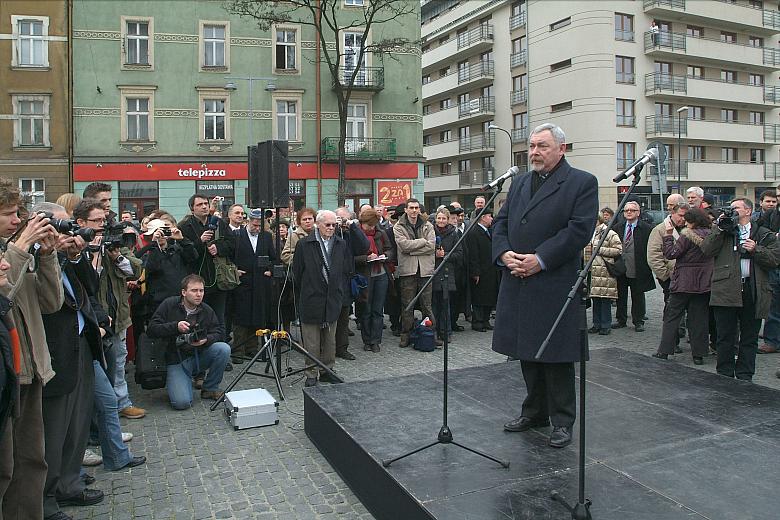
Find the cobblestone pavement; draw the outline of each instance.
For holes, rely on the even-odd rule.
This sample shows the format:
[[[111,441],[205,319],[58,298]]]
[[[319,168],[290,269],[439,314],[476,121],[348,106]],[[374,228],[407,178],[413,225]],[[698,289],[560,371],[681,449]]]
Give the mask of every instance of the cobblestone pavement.
[[[147,465],[114,473],[101,468],[88,470],[98,479],[93,486],[107,493],[104,502],[96,506],[64,509],[76,519],[99,518],[127,519],[132,518],[176,519],[245,518],[298,520],[313,519],[368,519],[373,518],[307,438],[303,430],[302,376],[291,376],[283,382],[288,399],[279,406],[279,426],[235,431],[227,425],[222,413],[208,411],[209,402],[201,402],[196,393],[192,410],[176,411],[169,408],[165,391],[144,391],[133,385],[130,391],[136,405],[147,408],[147,416],[139,420],[122,420],[123,429],[135,435],[130,445],[133,454],[148,456]],[[347,381],[378,379],[441,370],[441,349],[432,354],[397,348],[398,339],[387,333],[381,353],[364,352],[358,335],[351,338],[356,361],[338,360],[336,370]],[[591,349],[616,347],[648,355],[654,353],[660,337],[662,297],[660,289],[648,294],[648,319],[645,332],[637,333],[631,328],[615,330],[610,336],[590,335]],[[451,344],[450,356],[452,369],[502,362],[506,359],[490,350],[491,334],[472,331],[468,329],[456,334]],[[780,380],[773,375],[780,366],[780,355],[761,355],[754,383],[780,389]],[[272,380],[246,376],[238,388],[264,387],[277,394]],[[681,363],[694,367],[687,344],[683,343],[686,352],[666,363]],[[699,369],[714,372],[714,358],[709,357]],[[236,372],[226,373],[226,385]],[[289,363],[295,366],[299,361],[296,355]]]

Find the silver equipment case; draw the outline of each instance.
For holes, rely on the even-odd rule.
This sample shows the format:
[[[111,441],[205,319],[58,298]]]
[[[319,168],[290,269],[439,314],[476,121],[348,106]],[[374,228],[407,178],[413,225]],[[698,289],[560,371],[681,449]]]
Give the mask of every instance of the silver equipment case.
[[[233,426],[234,430],[273,425],[278,424],[278,403],[270,393],[263,388],[229,392],[225,394],[225,414],[228,422]]]

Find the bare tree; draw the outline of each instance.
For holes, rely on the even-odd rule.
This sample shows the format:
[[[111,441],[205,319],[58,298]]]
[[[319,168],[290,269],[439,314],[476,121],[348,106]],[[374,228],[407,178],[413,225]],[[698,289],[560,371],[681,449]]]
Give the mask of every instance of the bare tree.
[[[326,63],[337,99],[340,131],[338,145],[338,164],[339,168],[337,197],[339,205],[344,205],[345,198],[347,108],[355,85],[365,81],[364,58],[370,54],[382,59],[386,55],[392,57],[391,52],[406,49],[412,45],[419,45],[419,41],[400,37],[373,39],[369,42],[365,36],[369,34],[372,26],[414,16],[414,23],[419,24],[417,17],[420,9],[419,0],[364,0],[362,7],[341,8],[345,0],[225,0],[225,7],[228,12],[257,20],[259,29],[266,31],[274,24],[292,23],[314,28],[321,48],[320,63]],[[339,45],[342,33],[348,31],[360,32],[364,35],[348,47]]]

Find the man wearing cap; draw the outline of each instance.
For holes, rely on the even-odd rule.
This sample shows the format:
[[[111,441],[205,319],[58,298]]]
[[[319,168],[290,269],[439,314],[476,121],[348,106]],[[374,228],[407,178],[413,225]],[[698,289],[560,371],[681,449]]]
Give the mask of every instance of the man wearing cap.
[[[486,208],[481,218],[476,221],[476,228],[471,231],[467,237],[467,262],[470,279],[472,314],[472,329],[479,332],[493,329],[489,322],[490,314],[497,302],[498,294],[499,273],[493,261],[492,252],[492,238],[490,230],[493,220],[493,209]]]
[[[254,341],[256,329],[272,328],[276,325],[273,319],[272,300],[272,267],[277,259],[270,232],[262,230],[263,216],[260,209],[252,209],[246,226],[238,231],[234,260],[240,275],[240,285],[232,291],[236,305],[233,315],[233,355],[241,355],[256,348]],[[242,359],[238,358],[234,361],[241,363]]]

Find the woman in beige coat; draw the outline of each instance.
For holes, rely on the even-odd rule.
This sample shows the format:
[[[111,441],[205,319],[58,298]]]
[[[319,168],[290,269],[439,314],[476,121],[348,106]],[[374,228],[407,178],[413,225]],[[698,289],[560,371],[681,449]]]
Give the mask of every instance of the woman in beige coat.
[[[607,232],[607,236],[594,261],[590,275],[589,296],[592,302],[593,320],[593,325],[587,332],[608,335],[611,331],[611,300],[617,300],[617,279],[611,276],[607,268],[607,263],[613,264],[616,258],[622,254],[622,243],[617,233],[606,228],[612,211],[608,208],[604,208],[599,215],[599,222],[595,229],[591,243],[586,247],[585,254],[587,262],[601,239],[602,234]]]

